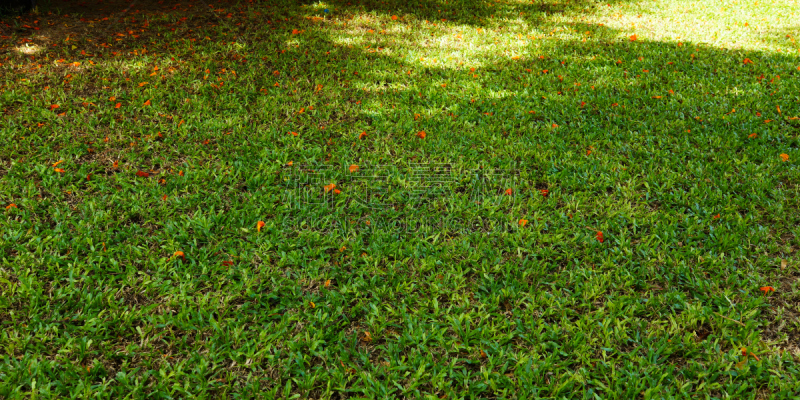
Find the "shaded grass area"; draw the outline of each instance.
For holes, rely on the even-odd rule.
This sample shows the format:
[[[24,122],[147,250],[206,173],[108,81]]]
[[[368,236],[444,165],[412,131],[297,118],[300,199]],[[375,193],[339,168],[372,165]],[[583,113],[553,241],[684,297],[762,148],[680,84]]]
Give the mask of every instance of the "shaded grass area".
[[[5,20],[3,30],[0,204],[5,206],[0,274],[4,396],[152,397],[453,398],[644,398],[692,395],[721,398],[788,398],[798,390],[798,144],[800,125],[800,62],[792,16],[800,12],[797,2],[742,4],[731,2],[344,2],[307,4],[265,2],[107,3],[53,2],[42,5],[39,14]],[[414,163],[446,164],[450,175],[436,196],[390,198],[392,206],[362,207],[355,202],[357,190],[412,190]],[[380,165],[389,166],[387,177],[354,181]],[[478,185],[477,175],[487,184],[477,198],[462,195]],[[303,193],[328,196],[322,204],[305,204]]]

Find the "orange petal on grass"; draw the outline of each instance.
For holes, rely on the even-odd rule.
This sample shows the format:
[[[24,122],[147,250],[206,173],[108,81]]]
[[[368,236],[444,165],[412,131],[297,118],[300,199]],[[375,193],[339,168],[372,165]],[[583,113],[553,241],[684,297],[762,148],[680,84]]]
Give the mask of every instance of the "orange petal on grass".
[[[636,41],[638,38],[639,37],[635,34],[634,34],[630,36],[629,37],[630,41]]]
[[[53,166],[51,167],[55,167],[57,166],[65,160],[60,160],[55,163],[51,165]]]
[[[116,103],[115,108],[117,109],[121,107],[121,103]]]
[[[12,203],[5,207],[6,209],[7,210],[11,209],[12,208],[18,208],[16,204]]]
[[[59,168],[55,168],[54,171],[59,173],[63,173],[66,171],[63,169]]]
[[[324,287],[329,288],[331,284],[331,280],[329,279],[324,282]]]
[[[417,133],[416,136],[422,139],[424,139],[426,136],[427,135],[425,131],[421,131]]]
[[[333,183],[332,183],[328,185],[323,186],[326,193],[334,189],[335,189],[336,185]]]
[[[512,195],[513,192],[511,188],[509,188],[505,190],[505,195],[510,195],[508,196]]]
[[[363,132],[359,134],[359,139],[364,139],[367,135],[366,131],[363,131]]]
[[[524,227],[528,222],[528,220],[524,219],[520,219],[518,222],[521,227]]]
[[[398,18],[398,16],[396,15],[392,15],[391,18],[393,20],[397,20]]]
[[[184,260],[185,260],[185,257],[184,252],[180,251],[175,251],[177,252],[174,252],[173,256],[177,258],[178,257],[179,257]]]
[[[349,166],[349,171],[352,173],[357,172],[359,170],[359,166],[354,164]]]
[[[151,105],[151,101],[149,100],[147,100],[144,104],[144,106],[149,106]]]
[[[780,154],[780,158],[781,158],[783,162],[787,162],[789,159],[789,155],[784,153],[782,154]]]
[[[150,174],[146,172],[139,170],[136,174],[137,176],[142,177],[149,177]]]
[[[260,220],[260,221],[257,222],[257,230],[259,233],[261,229],[265,226],[265,222]]]

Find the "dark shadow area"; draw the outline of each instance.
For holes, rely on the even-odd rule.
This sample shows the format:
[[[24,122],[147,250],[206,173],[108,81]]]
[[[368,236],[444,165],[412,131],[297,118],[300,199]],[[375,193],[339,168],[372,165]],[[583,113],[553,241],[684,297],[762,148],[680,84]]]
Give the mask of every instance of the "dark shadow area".
[[[0,17],[7,16],[11,16],[29,13],[36,7],[36,0],[5,0],[0,6]]]

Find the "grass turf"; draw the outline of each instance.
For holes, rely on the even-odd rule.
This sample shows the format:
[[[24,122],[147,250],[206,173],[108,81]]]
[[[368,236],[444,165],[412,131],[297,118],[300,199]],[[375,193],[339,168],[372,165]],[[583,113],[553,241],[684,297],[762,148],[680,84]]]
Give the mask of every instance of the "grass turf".
[[[3,19],[0,66],[0,202],[3,206],[0,264],[0,397],[153,398],[790,398],[800,391],[799,139],[800,117],[800,3],[793,1],[366,1],[301,4],[293,2],[40,2],[38,14]]]

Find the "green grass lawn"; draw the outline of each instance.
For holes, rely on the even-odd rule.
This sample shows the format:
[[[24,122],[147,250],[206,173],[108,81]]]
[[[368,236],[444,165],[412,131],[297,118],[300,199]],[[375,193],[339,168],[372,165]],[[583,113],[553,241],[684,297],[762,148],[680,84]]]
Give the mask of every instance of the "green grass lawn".
[[[800,393],[800,6],[799,0],[532,1],[341,1],[303,4],[292,1],[183,1],[54,0],[40,2],[37,14],[3,17],[0,34],[0,398],[122,398],[505,399],[796,398]]]

